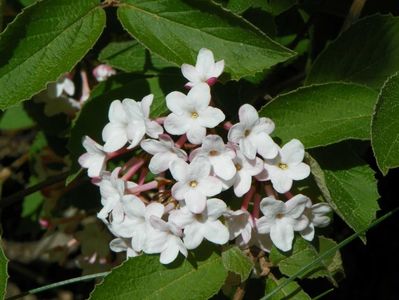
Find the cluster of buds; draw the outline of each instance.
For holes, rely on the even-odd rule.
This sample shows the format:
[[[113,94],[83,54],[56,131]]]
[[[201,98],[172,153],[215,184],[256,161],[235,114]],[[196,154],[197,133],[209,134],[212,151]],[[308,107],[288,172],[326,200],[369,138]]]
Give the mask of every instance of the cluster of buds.
[[[301,194],[293,195],[290,191],[294,181],[306,178],[310,173],[310,167],[302,162],[305,154],[304,147],[299,140],[294,139],[280,148],[270,136],[275,126],[271,118],[259,117],[255,108],[247,103],[239,108],[239,123],[225,122],[225,115],[221,110],[211,105],[211,88],[224,69],[224,60],[215,62],[213,54],[209,49],[200,49],[195,66],[182,64],[182,74],[190,81],[185,85],[189,90],[187,94],[175,91],[166,95],[166,104],[171,113],[165,117],[152,120],[149,114],[154,95],[145,96],[140,102],[130,99],[116,100],[111,103],[108,114],[109,122],[102,131],[103,146],[88,137],[84,137],[83,144],[87,152],[78,159],[81,166],[88,169],[88,174],[100,188],[102,208],[98,216],[116,237],[109,246],[115,252],[126,251],[128,258],[143,253],[160,253],[160,263],[167,264],[175,260],[179,252],[186,256],[188,250],[197,248],[204,239],[216,244],[222,245],[232,240],[242,247],[256,246],[265,251],[269,252],[273,244],[282,251],[291,250],[295,231],[308,241],[314,239],[315,227],[327,226],[331,219],[326,215],[332,210],[324,203],[313,204],[307,196]],[[123,166],[115,169],[111,173],[106,170],[108,160],[127,153],[135,154]],[[242,199],[241,208],[233,211],[229,202],[222,200],[223,192],[231,188],[238,199]],[[278,200],[281,195],[286,201]]]

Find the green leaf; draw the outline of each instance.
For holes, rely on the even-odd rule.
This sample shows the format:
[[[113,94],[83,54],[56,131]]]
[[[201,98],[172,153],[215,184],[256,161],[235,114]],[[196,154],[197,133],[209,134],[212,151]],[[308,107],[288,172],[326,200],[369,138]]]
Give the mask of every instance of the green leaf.
[[[271,10],[267,1],[261,0],[229,0],[227,5],[226,7],[230,10],[235,13],[240,14],[244,12],[250,8],[261,8],[264,10],[269,12]]]
[[[373,149],[379,169],[386,175],[389,169],[392,168],[399,167],[399,104],[399,73],[397,73],[387,80],[381,90],[375,109],[374,115],[372,121],[372,127],[371,140]]]
[[[278,267],[282,274],[289,276],[291,276],[300,270],[300,269],[316,259],[322,254],[332,247],[336,246],[336,243],[332,240],[320,236],[315,238],[315,240],[311,243],[298,236],[294,239],[293,249],[288,252],[283,252],[274,247],[271,250],[269,258],[272,263]],[[336,251],[333,255],[329,255],[311,269],[310,269],[305,273],[300,275],[299,278],[309,278],[311,279],[321,277],[327,277],[335,284],[334,274],[337,270],[334,259],[336,255],[340,255]],[[334,268],[328,267],[334,263]]]
[[[1,238],[0,241],[0,299],[4,299],[6,290],[8,276],[7,269],[7,263],[8,261],[2,249],[1,244]]]
[[[232,79],[236,79],[262,71],[293,57],[294,53],[273,41],[258,29],[242,18],[224,9],[219,5],[206,0],[122,0],[118,10],[118,16],[125,29],[146,47],[166,60],[179,66],[184,63],[194,64],[199,50],[204,47],[214,51],[216,61],[224,58],[227,72],[231,75]]]
[[[241,278],[241,282],[244,282],[249,276],[254,266],[254,264],[249,257],[244,254],[242,250],[237,247],[232,247],[222,253],[222,259],[225,269],[229,271],[239,275]]]
[[[373,107],[377,98],[377,93],[372,89],[362,86],[345,83],[327,83],[329,84],[314,85],[298,89],[292,92],[278,96],[260,110],[259,115],[265,117],[270,117],[276,124],[274,135],[280,138],[285,143],[293,138],[297,138],[302,141],[306,148],[311,148],[336,143],[343,140],[352,139],[356,139],[365,140],[370,138],[370,124]]]
[[[336,145],[318,149],[310,152],[320,165],[319,166],[314,162],[311,166],[312,173],[324,196],[327,201],[339,216],[354,230],[358,232],[369,225],[375,218],[376,212],[379,208],[377,200],[379,198],[376,181],[373,170],[360,158],[356,150],[362,147],[358,144],[342,143]],[[365,242],[365,235],[361,238]]]
[[[343,81],[354,82],[367,85],[378,90],[385,81],[387,77],[399,70],[399,58],[398,54],[399,50],[399,17],[394,17],[390,15],[375,15],[360,20],[343,33],[322,52],[316,60],[307,79],[307,84],[320,83],[334,81]]]
[[[268,0],[268,5],[270,8],[271,13],[274,15],[279,15],[284,12],[288,10],[297,4],[297,0]]]
[[[159,256],[152,256],[144,255],[130,259],[120,267],[113,270],[111,274],[107,276],[102,284],[96,287],[90,298],[91,300],[104,299],[144,299],[183,300],[196,299],[201,300],[210,298],[219,291],[227,276],[227,272],[223,266],[221,257],[214,253],[206,258],[197,257],[195,262],[191,263],[186,259],[182,262],[164,266],[159,261]]]
[[[284,287],[279,290],[279,292],[274,295],[269,299],[272,300],[287,300],[291,299],[300,300],[309,300],[311,299],[308,294],[305,293],[296,281],[292,281]],[[276,278],[269,276],[266,280],[266,287],[265,291],[266,295],[267,295],[281,284],[287,281],[287,278],[284,277],[277,280]]]
[[[102,143],[101,133],[103,128],[108,122],[108,112],[109,106],[113,100],[129,98],[139,101],[145,96],[151,93],[155,95],[151,109],[151,117],[157,117],[163,114],[167,111],[165,96],[170,92],[184,86],[184,82],[181,77],[176,74],[165,73],[161,73],[157,76],[148,76],[128,74],[123,74],[111,77],[106,81],[99,84],[93,91],[89,100],[84,106],[72,125],[71,134],[68,146],[70,152],[72,164],[71,177],[67,180],[67,184],[73,179],[80,168],[77,162],[79,156],[85,151],[81,143],[82,139],[86,134],[99,143]]]
[[[32,126],[35,124],[34,122],[28,115],[25,111],[22,105],[17,105],[12,107],[11,107],[4,112],[3,116],[0,117],[0,129],[5,130],[11,130],[24,129]]]
[[[110,65],[115,68],[128,72],[142,72],[146,69],[148,62],[146,61],[150,58],[145,48],[140,44],[136,41],[125,41],[123,42],[113,42],[107,45],[101,52],[98,59],[102,62]],[[172,65],[155,55],[151,55],[151,64],[156,68],[161,69],[167,67],[171,67]]]
[[[27,8],[20,14],[13,21],[0,36],[0,109],[3,109],[29,98],[45,88],[47,83],[56,80],[62,74],[71,70],[74,66],[88,51],[100,36],[105,24],[105,14],[98,0],[45,0]]]

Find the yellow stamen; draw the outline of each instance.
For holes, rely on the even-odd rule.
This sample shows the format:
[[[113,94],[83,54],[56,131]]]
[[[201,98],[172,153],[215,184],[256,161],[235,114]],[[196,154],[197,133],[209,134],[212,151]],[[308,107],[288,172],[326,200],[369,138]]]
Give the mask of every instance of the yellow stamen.
[[[199,117],[199,114],[196,112],[192,112],[191,115],[192,118],[195,119]]]
[[[288,165],[284,163],[279,163],[278,166],[280,169],[285,170],[288,168]]]
[[[190,187],[194,188],[198,185],[197,181],[193,180],[194,181],[190,181],[189,186],[190,184]]]

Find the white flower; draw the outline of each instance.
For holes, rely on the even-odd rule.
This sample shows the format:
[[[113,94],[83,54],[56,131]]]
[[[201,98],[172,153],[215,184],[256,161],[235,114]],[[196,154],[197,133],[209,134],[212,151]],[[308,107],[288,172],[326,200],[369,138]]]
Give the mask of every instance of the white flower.
[[[150,254],[157,253],[161,253],[160,258],[160,262],[163,264],[168,264],[174,261],[177,257],[180,251],[187,258],[187,250],[183,243],[181,239],[182,235],[182,231],[172,222],[166,222],[160,218],[154,216],[150,216],[150,222],[152,226],[148,233],[148,237],[145,244],[144,252]]]
[[[273,131],[275,126],[272,120],[264,117],[260,118],[255,108],[248,104],[243,104],[239,110],[239,118],[240,122],[232,126],[229,131],[228,136],[229,141],[239,144],[240,149],[245,156],[250,159],[254,159],[257,153],[258,153],[265,158],[272,159],[278,154],[278,147],[269,135]]]
[[[204,238],[213,243],[223,245],[229,240],[229,232],[225,225],[218,219],[226,210],[226,204],[221,200],[214,198],[206,201],[206,209],[200,214],[193,214],[187,207],[183,207],[178,210],[172,211],[168,219],[178,226],[184,228],[184,236],[183,240],[187,249],[195,249],[200,245]]]
[[[251,236],[253,225],[252,219],[250,214],[245,210],[239,210],[234,211],[229,210],[224,214],[227,225],[229,230],[230,236],[230,241],[237,237],[241,236],[243,243],[247,244],[251,238]]]
[[[123,221],[124,216],[124,212],[121,200],[124,195],[125,187],[126,184],[124,180],[118,178],[120,168],[116,168],[108,179],[107,177],[103,178],[99,184],[100,188],[101,199],[101,203],[103,207],[97,215],[101,219],[106,223],[108,223],[106,219],[111,216],[113,222],[119,223]]]
[[[137,102],[131,99],[124,99],[123,101],[115,100],[111,103],[108,115],[110,121],[104,128],[102,132],[102,136],[105,143],[104,148],[105,152],[112,152],[120,149],[128,142],[131,144],[127,147],[130,149],[138,145],[146,133],[151,137],[156,138],[164,131],[158,123],[149,119],[150,107],[153,100],[153,95],[151,94],[143,98],[141,102]]]
[[[331,207],[326,203],[319,203],[312,205],[311,201],[309,200],[306,208],[305,213],[310,221],[308,226],[304,230],[300,231],[301,236],[306,240],[311,241],[313,240],[315,232],[315,227],[326,227],[331,221],[330,217],[326,215],[332,211]]]
[[[206,207],[206,197],[214,196],[220,193],[222,189],[222,183],[217,177],[210,176],[211,166],[208,160],[202,157],[197,157],[189,164],[188,164],[182,160],[175,160],[170,166],[170,170],[174,178],[177,182],[172,186],[172,194],[175,199],[180,201],[184,200],[189,210],[194,213],[202,213]]]
[[[236,156],[234,160],[236,171],[235,176],[226,184],[230,186],[233,185],[234,187],[234,192],[237,197],[241,197],[242,196],[249,191],[252,181],[252,177],[257,175],[262,172],[263,168],[263,162],[260,158],[256,157],[252,161],[246,157],[237,149]]]
[[[223,141],[221,137],[217,135],[207,135],[202,142],[202,146],[192,151],[190,155],[190,160],[197,156],[202,156],[207,157],[213,168],[213,170],[216,175],[224,180],[229,180],[234,176],[236,172],[236,168],[232,160],[235,156],[235,152],[231,149],[226,146]]]
[[[283,251],[287,251],[291,250],[294,236],[294,231],[300,231],[306,228],[309,222],[308,218],[305,216],[304,211],[309,198],[301,194],[298,194],[286,202],[275,199],[271,197],[267,197],[262,200],[260,204],[260,208],[264,216],[257,221],[258,232],[262,234],[266,233],[270,233],[270,237],[274,245],[279,249]]]
[[[164,207],[162,204],[154,202],[147,205],[147,206],[137,197],[133,195],[125,195],[122,200],[123,204],[123,208],[126,215],[122,223],[116,224],[112,224],[111,230],[119,236],[127,238],[128,237],[132,237],[132,248],[138,252],[142,250],[149,235],[150,217],[153,216],[161,218],[164,213]]]
[[[273,160],[265,160],[264,166],[267,172],[267,176],[266,179],[271,181],[275,190],[280,193],[284,193],[290,190],[294,180],[302,180],[309,176],[310,172],[310,167],[306,164],[302,162],[305,153],[303,144],[298,139],[293,139],[282,147],[279,151],[279,155]]]
[[[188,64],[184,64],[181,66],[181,70],[184,77],[190,81],[185,85],[188,87],[192,87],[202,82],[207,83],[210,85],[213,85],[218,77],[220,76],[223,71],[224,67],[224,60],[222,60],[215,62],[213,54],[210,50],[203,48],[199,51],[197,58],[196,65],[194,66]]]
[[[99,65],[93,69],[93,75],[96,79],[96,80],[100,82],[104,81],[108,78],[116,74],[116,71],[110,66],[105,64],[101,64]]]
[[[158,174],[165,171],[169,168],[170,163],[178,159],[187,160],[187,155],[185,151],[176,147],[171,137],[165,134],[161,134],[163,135],[159,135],[159,141],[150,139],[143,140],[141,143],[141,147],[147,152],[154,156],[150,160],[149,166],[149,170],[154,174]]]
[[[194,144],[200,144],[205,136],[206,134],[206,128],[213,128],[225,119],[225,116],[220,109],[208,106],[211,98],[209,85],[203,83],[200,83],[192,88],[187,95],[176,91],[169,94],[166,97],[167,106],[172,113],[167,116],[164,123],[165,129],[169,134],[178,135],[186,134],[189,141]]]
[[[78,160],[79,164],[84,168],[88,168],[88,177],[99,177],[101,173],[105,168],[107,157],[106,153],[103,151],[103,147],[94,141],[94,140],[87,136],[86,135],[83,139],[82,143],[87,152],[81,155]]]
[[[255,224],[252,218],[250,218],[248,223],[250,224],[251,228],[251,230],[247,238],[249,237],[248,241],[244,240],[244,235],[239,235],[236,240],[236,244],[242,249],[246,249],[250,247],[255,246],[264,251],[268,253],[270,252],[273,245],[269,234],[261,234],[257,229],[256,225],[254,225],[257,223],[257,219],[255,219]]]
[[[109,245],[111,250],[115,252],[126,252],[127,258],[134,257],[138,256],[140,254],[134,250],[131,246],[131,242],[127,239],[119,238],[119,237],[112,240]]]

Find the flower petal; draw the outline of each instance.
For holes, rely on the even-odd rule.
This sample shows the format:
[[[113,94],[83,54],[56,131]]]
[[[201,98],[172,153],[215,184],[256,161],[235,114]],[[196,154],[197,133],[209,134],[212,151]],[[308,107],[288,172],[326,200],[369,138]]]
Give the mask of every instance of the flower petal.
[[[270,236],[271,239],[276,247],[281,250],[285,252],[291,250],[294,236],[294,232],[292,227],[286,219],[281,219],[278,223],[271,227]]]
[[[199,114],[198,123],[202,126],[206,127],[207,128],[213,128],[215,127],[222,122],[225,118],[225,116],[223,112],[219,109],[214,107],[209,106],[199,112]]]
[[[225,202],[221,200],[216,198],[212,198],[207,200],[207,206],[206,210],[208,218],[212,220],[216,220],[217,219],[225,212],[226,212],[227,207]]]
[[[141,104],[141,109],[145,118],[148,118],[150,114],[150,107],[153,101],[154,97],[154,95],[153,94],[149,94],[142,99]]]
[[[281,150],[281,157],[282,161],[288,164],[297,164],[301,162],[302,162],[305,153],[303,144],[298,140],[296,139],[292,139],[292,140],[284,145]]]
[[[226,226],[222,224],[219,220],[215,220],[217,221],[208,221],[204,226],[204,237],[209,241],[213,243],[222,245],[228,242],[229,238],[229,232]]]
[[[243,104],[239,109],[239,118],[240,122],[244,127],[248,128],[252,128],[258,120],[259,118],[258,113],[254,107],[252,105],[248,104]]]
[[[180,116],[175,114],[176,113],[170,113],[166,118],[164,122],[164,127],[167,132],[174,135],[181,135],[187,132],[190,128],[191,123],[192,123],[190,119],[184,116]]]
[[[187,64],[182,64],[181,69],[183,76],[188,80],[193,83],[197,83],[200,82],[200,75],[196,68],[194,66]]]
[[[307,178],[310,174],[310,167],[306,164],[301,162],[297,165],[289,165],[288,169],[286,171],[288,176],[294,180],[301,180]]]
[[[202,192],[197,190],[189,189],[185,194],[185,195],[184,199],[188,209],[192,212],[196,214],[202,213],[205,210],[206,206],[206,197]]]
[[[197,125],[193,125],[186,131],[188,141],[193,144],[201,144],[203,139],[206,135],[206,130],[204,127]],[[166,125],[165,123],[165,127],[166,129]],[[169,131],[168,131],[168,132],[172,133]]]
[[[185,236],[184,236],[183,240],[186,247],[191,250],[196,248],[200,245],[203,240],[204,237],[203,232],[203,226],[202,226],[197,222],[186,227],[184,231]]]

